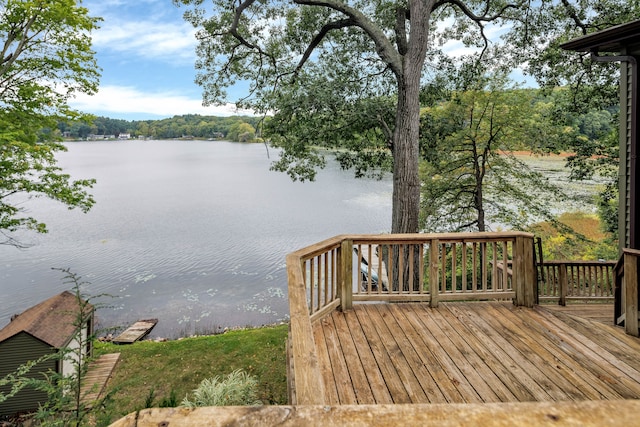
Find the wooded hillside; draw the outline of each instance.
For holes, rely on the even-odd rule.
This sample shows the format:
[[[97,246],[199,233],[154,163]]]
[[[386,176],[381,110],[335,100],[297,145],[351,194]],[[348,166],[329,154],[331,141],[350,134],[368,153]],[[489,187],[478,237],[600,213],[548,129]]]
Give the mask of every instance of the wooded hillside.
[[[201,138],[223,138],[237,141],[250,142],[256,137],[255,132],[262,117],[242,116],[221,117],[215,116],[205,116],[194,114],[178,115],[170,118],[155,120],[130,121],[105,117],[96,117],[92,123],[79,122],[71,123],[59,123],[58,128],[66,138],[85,139],[93,135],[111,135],[130,134],[131,138],[145,137],[155,139],[168,139],[188,137]]]

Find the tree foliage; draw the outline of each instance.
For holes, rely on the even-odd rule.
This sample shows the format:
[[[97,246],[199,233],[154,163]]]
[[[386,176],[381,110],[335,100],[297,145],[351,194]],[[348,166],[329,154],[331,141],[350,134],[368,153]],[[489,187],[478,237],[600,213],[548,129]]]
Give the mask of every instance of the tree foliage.
[[[600,87],[590,92],[570,91],[578,105],[608,106],[614,92],[613,73],[583,73],[591,63],[575,64],[568,53],[559,51],[558,44],[573,37],[638,16],[638,3],[621,0],[543,0],[538,2],[499,0],[283,0],[271,2],[255,0],[215,0],[209,4],[199,0],[173,0],[176,4],[192,6],[184,15],[198,30],[197,82],[203,87],[205,103],[226,102],[226,90],[238,80],[250,81],[249,94],[238,102],[243,106],[274,115],[269,135],[285,152],[273,167],[303,179],[313,178],[313,170],[324,165],[323,151],[327,148],[349,154],[339,157],[344,167],[354,167],[358,176],[373,168],[391,168],[394,178],[392,232],[418,231],[419,192],[418,160],[419,152],[420,88],[432,78],[433,71],[448,65],[445,45],[452,40],[475,50],[481,59],[498,63],[506,68],[522,67],[549,87],[570,82],[578,89],[581,81]]]
[[[617,229],[617,219],[614,208],[617,198],[617,170],[619,161],[618,130],[619,64],[614,62],[600,62],[589,53],[568,52],[561,49],[559,45],[574,38],[635,20],[640,16],[640,2],[636,0],[629,1],[615,0],[563,0],[543,3],[545,13],[541,14],[536,25],[521,36],[530,46],[523,54],[527,65],[525,70],[535,77],[541,87],[551,90],[559,86],[564,88],[555,99],[558,124],[571,127],[572,131],[566,134],[562,144],[567,151],[576,153],[567,160],[574,179],[590,178],[595,173],[609,178],[600,198],[600,210],[606,230]]]
[[[232,127],[245,123],[254,128],[259,127],[262,118],[254,116],[231,116],[227,117],[207,116],[196,114],[186,114],[158,120],[131,120],[115,119],[107,117],[97,117],[88,123],[83,121],[67,122],[58,122],[58,128],[66,137],[76,139],[84,139],[91,135],[112,135],[116,137],[123,133],[129,133],[133,137],[139,137],[159,139],[169,139],[185,137],[204,138],[227,138]]]
[[[517,149],[541,153],[547,144],[540,136],[554,138],[557,131],[548,120],[547,103],[534,101],[537,92],[508,87],[504,76],[492,77],[478,76],[473,87],[468,85],[465,91],[454,91],[449,98],[423,110],[421,144],[424,161],[422,168],[422,228],[431,231],[486,231],[490,224],[522,229],[534,219],[553,220],[549,201],[558,198],[562,191],[541,174],[531,169],[511,153]]]
[[[414,232],[418,230],[419,195],[418,150],[420,88],[425,74],[425,63],[436,63],[435,44],[454,39],[481,48],[487,48],[489,40],[485,25],[526,20],[530,3],[525,1],[477,0],[342,1],[338,0],[244,1],[216,0],[204,7],[200,0],[174,0],[178,4],[194,6],[185,13],[185,18],[198,28],[198,83],[203,86],[205,103],[225,102],[227,88],[237,80],[250,81],[250,94],[239,103],[263,112],[275,113],[280,127],[273,128],[283,137],[273,139],[284,148],[284,161],[277,164],[276,168],[308,177],[309,167],[323,166],[323,160],[311,144],[360,152],[364,157],[345,157],[343,164],[354,166],[359,175],[370,161],[374,167],[392,165],[394,180],[391,232]],[[289,122],[298,132],[311,114],[329,118],[317,131],[306,137],[295,136],[286,129]],[[365,99],[390,99],[392,108],[370,104],[362,111]],[[437,22],[447,22],[447,29],[436,33],[430,32]],[[293,112],[291,107],[297,104],[304,106]],[[304,111],[305,102],[311,107]]]
[[[97,27],[99,19],[89,16],[88,11],[74,0],[2,0],[0,4],[0,147],[0,232],[6,237],[0,243],[21,245],[11,234],[21,228],[45,232],[46,225],[25,214],[21,204],[27,197],[47,197],[62,202],[70,208],[78,207],[86,212],[95,202],[85,190],[93,184],[92,180],[73,180],[56,165],[55,153],[65,149],[56,130],[57,121],[77,119],[82,115],[68,107],[68,100],[77,93],[94,93],[97,88],[99,72],[91,46],[90,32]]]

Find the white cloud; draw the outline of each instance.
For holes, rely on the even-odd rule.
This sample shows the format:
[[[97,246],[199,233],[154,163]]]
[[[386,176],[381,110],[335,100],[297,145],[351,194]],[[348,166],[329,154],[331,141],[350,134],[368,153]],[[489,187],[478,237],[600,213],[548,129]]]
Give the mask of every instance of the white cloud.
[[[201,100],[192,98],[172,91],[149,93],[142,92],[132,87],[116,86],[101,86],[98,93],[92,96],[81,94],[69,103],[72,107],[83,112],[114,117],[137,116],[135,117],[146,116],[151,119],[159,117],[171,117],[175,115],[192,114],[225,116],[236,115],[248,115],[253,113],[247,110],[238,110],[233,103],[220,106],[203,106]]]
[[[118,22],[104,22],[102,27],[92,35],[94,45],[97,50],[114,52],[124,55],[139,57],[147,59],[156,59],[193,63],[195,59],[195,30],[190,24],[177,22],[126,21]]]

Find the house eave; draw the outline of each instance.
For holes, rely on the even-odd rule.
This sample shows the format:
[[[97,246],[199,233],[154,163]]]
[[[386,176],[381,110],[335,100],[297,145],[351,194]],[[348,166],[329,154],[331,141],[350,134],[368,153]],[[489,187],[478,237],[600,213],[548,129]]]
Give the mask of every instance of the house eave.
[[[600,31],[573,39],[560,45],[561,48],[565,50],[601,53],[605,52],[616,53],[621,52],[623,48],[632,44],[640,43],[640,20],[636,20],[631,22],[619,25]]]

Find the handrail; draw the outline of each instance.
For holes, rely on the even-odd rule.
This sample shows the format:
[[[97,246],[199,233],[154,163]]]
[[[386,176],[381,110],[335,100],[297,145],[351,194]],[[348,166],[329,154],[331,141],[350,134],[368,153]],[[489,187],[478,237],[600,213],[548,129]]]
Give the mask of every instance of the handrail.
[[[540,276],[538,294],[540,300],[553,300],[557,299],[560,305],[566,305],[567,299],[580,300],[610,300],[614,298],[616,261],[562,260],[546,261],[538,266]]]
[[[340,235],[296,251],[287,256],[291,324],[289,340],[290,358],[290,403],[299,405],[312,404],[324,404],[323,382],[319,371],[317,350],[315,346],[312,323],[338,308],[348,310],[354,302],[375,301],[425,301],[436,307],[439,301],[486,299],[512,299],[516,305],[533,306],[535,298],[535,276],[533,256],[532,234],[521,232],[491,232],[479,233],[386,234],[382,235]]]

